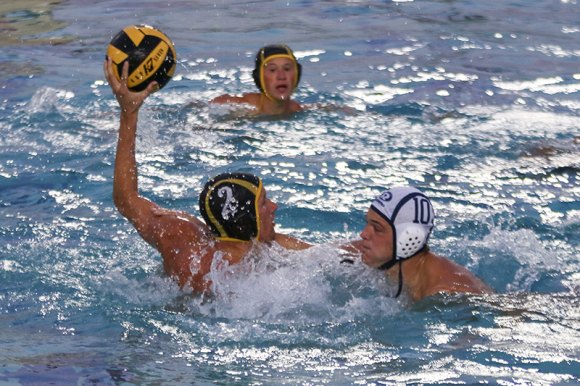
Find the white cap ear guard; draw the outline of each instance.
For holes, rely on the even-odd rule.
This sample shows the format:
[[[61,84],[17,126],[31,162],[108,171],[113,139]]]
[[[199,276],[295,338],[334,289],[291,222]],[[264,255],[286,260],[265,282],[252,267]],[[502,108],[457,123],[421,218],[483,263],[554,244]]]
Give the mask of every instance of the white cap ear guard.
[[[397,261],[409,258],[418,253],[426,244],[434,224],[434,219],[435,215],[430,201],[426,196],[417,189],[413,187],[395,187],[385,191],[375,199],[371,205],[371,208],[381,215],[393,228],[394,240],[393,260]]]
[[[396,259],[405,259],[411,257],[422,249],[426,243],[428,234],[426,232],[423,226],[416,224],[407,223],[403,224],[398,224],[396,234],[397,243],[396,248]]]

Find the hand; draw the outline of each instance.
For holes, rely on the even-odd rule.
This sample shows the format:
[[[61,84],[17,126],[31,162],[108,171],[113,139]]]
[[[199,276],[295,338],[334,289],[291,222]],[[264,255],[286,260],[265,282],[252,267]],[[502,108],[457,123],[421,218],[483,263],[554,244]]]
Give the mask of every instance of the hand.
[[[127,85],[129,61],[124,62],[120,81],[117,79],[113,71],[113,64],[111,58],[107,58],[104,63],[103,67],[106,78],[123,112],[128,113],[136,113],[149,95],[159,90],[159,84],[155,81],[150,83],[145,90],[138,92],[134,92],[130,91]]]

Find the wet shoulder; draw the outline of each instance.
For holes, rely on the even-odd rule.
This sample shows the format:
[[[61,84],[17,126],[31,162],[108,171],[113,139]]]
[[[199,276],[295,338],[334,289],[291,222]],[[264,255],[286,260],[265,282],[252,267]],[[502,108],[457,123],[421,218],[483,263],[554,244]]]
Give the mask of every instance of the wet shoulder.
[[[256,93],[249,93],[241,95],[233,95],[227,94],[221,95],[211,100],[211,103],[220,104],[247,104],[255,107],[259,106],[260,94]]]

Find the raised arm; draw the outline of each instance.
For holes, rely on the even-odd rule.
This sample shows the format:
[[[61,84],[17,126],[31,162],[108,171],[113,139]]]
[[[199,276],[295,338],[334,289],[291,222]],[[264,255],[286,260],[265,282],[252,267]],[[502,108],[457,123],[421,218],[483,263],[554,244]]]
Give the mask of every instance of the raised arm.
[[[128,71],[128,63],[125,63],[120,82],[112,73],[112,63],[109,58],[104,64],[104,71],[108,82],[120,106],[120,122],[114,172],[113,199],[118,211],[131,222],[139,232],[148,242],[153,243],[150,237],[146,237],[148,220],[153,210],[158,206],[138,194],[138,178],[135,154],[135,146],[137,130],[138,113],[145,99],[156,90],[156,83],[152,83],[144,90],[140,92],[131,92],[128,88],[126,82]]]
[[[120,106],[120,122],[114,172],[113,199],[118,211],[131,222],[146,242],[158,248],[165,258],[168,250],[177,247],[175,244],[177,239],[181,238],[188,241],[194,241],[205,234],[205,225],[197,218],[183,213],[164,209],[139,194],[138,185],[138,176],[135,152],[138,117],[139,110],[146,98],[158,89],[157,83],[153,82],[144,90],[140,92],[131,92],[126,85],[129,64],[125,63],[120,81],[113,75],[111,59],[105,61],[104,66],[105,76]]]

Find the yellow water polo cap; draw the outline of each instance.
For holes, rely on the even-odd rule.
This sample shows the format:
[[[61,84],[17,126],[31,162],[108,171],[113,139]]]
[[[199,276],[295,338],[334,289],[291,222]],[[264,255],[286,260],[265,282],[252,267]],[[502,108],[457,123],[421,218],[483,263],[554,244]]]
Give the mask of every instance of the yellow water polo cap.
[[[296,89],[301,77],[302,67],[297,61],[292,50],[287,45],[275,44],[273,45],[268,45],[261,48],[256,55],[255,62],[255,67],[252,73],[253,78],[256,85],[261,92],[269,98],[272,99],[266,92],[264,76],[264,68],[269,61],[278,58],[285,58],[289,59],[294,63],[296,70],[296,78],[292,89]]]

